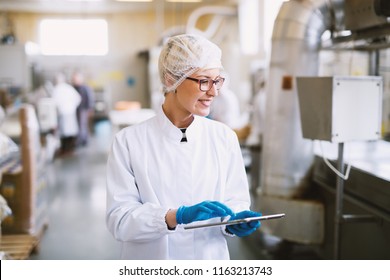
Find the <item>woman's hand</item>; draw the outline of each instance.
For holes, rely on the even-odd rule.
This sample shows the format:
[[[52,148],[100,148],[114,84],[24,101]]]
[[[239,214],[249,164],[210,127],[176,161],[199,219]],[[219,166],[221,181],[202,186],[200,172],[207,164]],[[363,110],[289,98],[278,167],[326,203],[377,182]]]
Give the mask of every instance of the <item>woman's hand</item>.
[[[204,201],[193,206],[182,206],[177,210],[176,215],[176,219],[178,224],[187,224],[196,221],[205,220],[217,217],[223,217],[230,216],[234,215],[233,211],[225,205],[217,201]]]
[[[260,221],[251,221],[251,222],[232,225],[227,226],[226,229],[229,233],[235,234],[237,236],[242,237],[247,236],[253,233],[261,225]],[[252,217],[258,217],[262,215],[263,214],[247,210],[238,213],[234,215],[230,218],[230,220],[234,220]]]

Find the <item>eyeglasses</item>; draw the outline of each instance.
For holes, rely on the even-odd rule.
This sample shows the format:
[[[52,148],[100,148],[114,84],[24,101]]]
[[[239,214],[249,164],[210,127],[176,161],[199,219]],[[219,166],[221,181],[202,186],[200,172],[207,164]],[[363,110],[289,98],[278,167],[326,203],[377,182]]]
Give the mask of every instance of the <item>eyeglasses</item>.
[[[198,83],[200,91],[206,92],[210,90],[211,89],[213,85],[215,85],[217,90],[221,89],[222,85],[223,86],[225,79],[225,78],[220,77],[215,80],[209,78],[207,79],[198,79],[190,77],[187,77],[186,79],[194,81]]]

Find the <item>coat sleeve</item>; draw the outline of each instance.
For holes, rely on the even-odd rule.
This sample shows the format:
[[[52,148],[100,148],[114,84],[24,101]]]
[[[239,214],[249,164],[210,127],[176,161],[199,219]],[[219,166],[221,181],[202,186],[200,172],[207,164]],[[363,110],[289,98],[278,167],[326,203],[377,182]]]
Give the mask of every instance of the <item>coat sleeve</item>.
[[[120,241],[145,242],[159,238],[172,231],[168,230],[165,220],[165,215],[169,209],[165,209],[155,204],[141,202],[136,181],[131,165],[131,161],[129,148],[122,129],[114,138],[108,158],[107,163],[107,177],[106,181],[107,195],[106,223],[109,230],[116,239]]]
[[[225,198],[225,202],[233,211],[238,212],[249,209],[250,205],[250,201],[249,188],[247,176],[240,146],[238,140],[237,136],[232,130],[232,133],[229,133],[227,139],[227,170],[226,183]]]

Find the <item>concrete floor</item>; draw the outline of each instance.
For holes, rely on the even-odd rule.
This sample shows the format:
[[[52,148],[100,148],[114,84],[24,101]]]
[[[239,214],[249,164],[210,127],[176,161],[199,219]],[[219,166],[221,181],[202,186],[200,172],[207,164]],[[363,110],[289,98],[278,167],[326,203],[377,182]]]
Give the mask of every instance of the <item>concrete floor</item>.
[[[105,223],[105,167],[108,151],[112,136],[112,129],[108,121],[101,121],[96,124],[94,134],[88,147],[78,148],[74,155],[55,159],[47,168],[47,175],[49,195],[49,219],[48,226],[41,239],[37,252],[31,255],[29,259],[40,260],[107,260],[119,258],[119,243],[115,241],[106,228]],[[231,258],[235,260],[272,259],[265,249],[258,246],[253,246],[253,242],[248,239],[234,238],[228,238]]]

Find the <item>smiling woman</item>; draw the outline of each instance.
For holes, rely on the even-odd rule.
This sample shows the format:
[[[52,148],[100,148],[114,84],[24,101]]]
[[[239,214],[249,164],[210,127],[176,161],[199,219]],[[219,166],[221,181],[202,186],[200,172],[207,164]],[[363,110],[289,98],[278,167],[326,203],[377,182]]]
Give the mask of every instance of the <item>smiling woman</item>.
[[[157,109],[156,116],[138,124],[124,128],[114,136],[107,162],[107,201],[106,222],[109,230],[115,239],[121,242],[121,259],[230,259],[226,238],[234,236],[243,237],[254,233],[260,225],[258,221],[212,228],[207,228],[200,231],[184,231],[184,225],[210,219],[221,221],[221,219],[233,220],[262,215],[249,210],[250,202],[247,177],[239,144],[236,134],[224,124],[206,118],[210,111],[210,107],[223,84],[221,57],[222,53],[219,47],[204,37],[193,34],[182,34],[171,37],[164,43],[158,60],[159,72],[165,98],[163,104]]]
[[[40,33],[40,42],[42,53],[45,55],[95,55],[102,56],[108,54],[108,30],[106,20],[100,19],[46,19],[41,22],[39,31]]]

